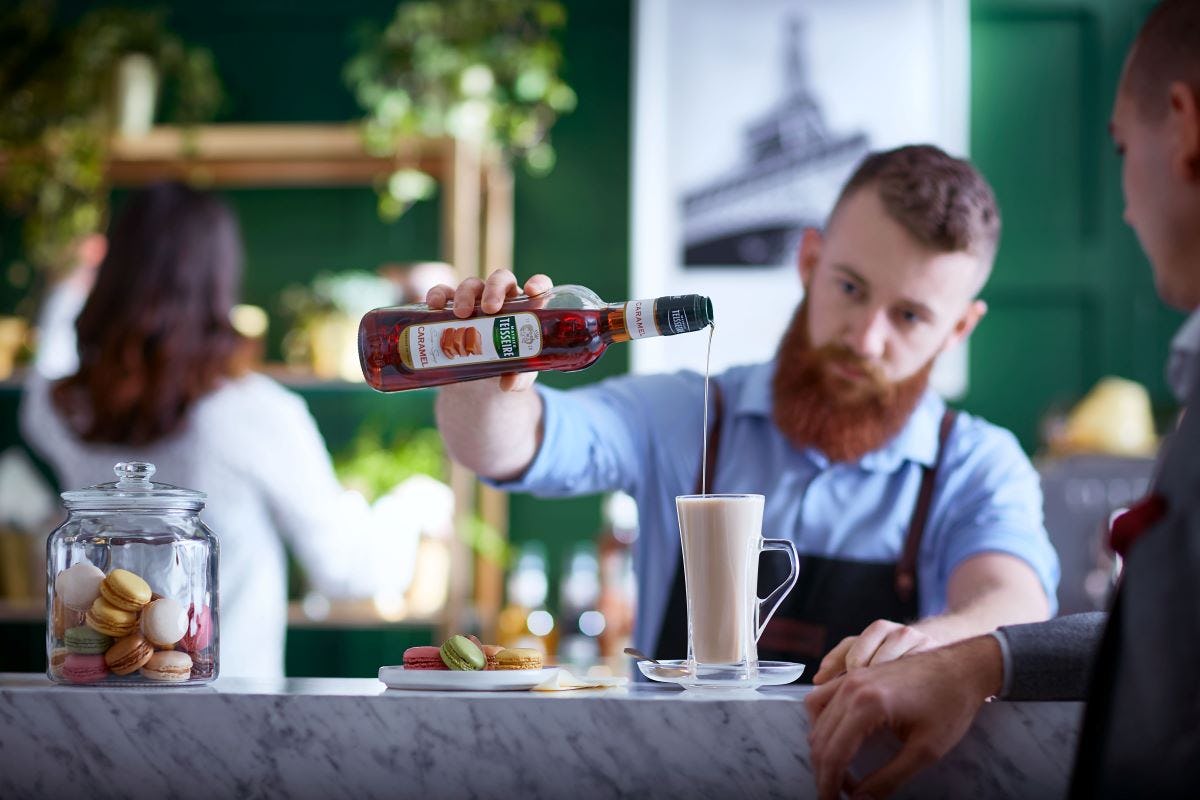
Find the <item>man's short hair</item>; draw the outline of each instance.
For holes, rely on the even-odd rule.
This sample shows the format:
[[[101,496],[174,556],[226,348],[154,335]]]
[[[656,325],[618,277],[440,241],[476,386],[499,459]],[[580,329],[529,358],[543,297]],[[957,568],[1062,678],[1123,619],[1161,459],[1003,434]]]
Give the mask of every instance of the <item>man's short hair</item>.
[[[1134,101],[1140,115],[1145,119],[1153,121],[1161,119],[1167,112],[1167,89],[1173,81],[1185,82],[1200,99],[1200,0],[1164,0],[1150,12],[1135,42],[1126,70],[1124,88]]]
[[[864,187],[876,188],[888,215],[921,244],[938,252],[970,252],[978,257],[989,271],[998,245],[1001,221],[993,191],[987,181],[970,162],[952,157],[937,147],[930,145],[910,145],[887,151],[871,153],[860,164],[844,186],[831,214],[831,221],[846,198]]]

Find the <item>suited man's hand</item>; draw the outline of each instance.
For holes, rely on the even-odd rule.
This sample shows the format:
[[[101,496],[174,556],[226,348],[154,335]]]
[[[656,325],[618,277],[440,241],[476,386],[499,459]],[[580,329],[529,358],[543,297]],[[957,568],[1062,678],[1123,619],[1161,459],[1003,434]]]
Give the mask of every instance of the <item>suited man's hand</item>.
[[[812,764],[819,796],[826,800],[837,798],[843,790],[879,798],[887,796],[916,773],[948,752],[965,734],[981,705],[1002,686],[1002,654],[994,637],[983,636],[880,665],[854,670],[813,690],[805,700],[811,719],[810,741]],[[892,760],[860,781],[849,774],[849,766],[867,735],[887,727],[902,741],[902,748]]]

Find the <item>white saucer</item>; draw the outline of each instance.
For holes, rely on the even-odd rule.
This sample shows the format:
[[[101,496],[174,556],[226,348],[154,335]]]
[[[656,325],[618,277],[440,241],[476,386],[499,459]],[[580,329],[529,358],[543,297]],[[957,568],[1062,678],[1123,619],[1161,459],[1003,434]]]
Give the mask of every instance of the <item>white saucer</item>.
[[[644,676],[655,681],[676,684],[687,688],[718,689],[751,689],[766,685],[784,685],[796,680],[804,673],[805,665],[793,662],[771,661],[759,661],[756,676],[750,677],[746,676],[743,669],[718,665],[697,667],[687,660],[660,660],[656,662],[640,661],[636,664]]]
[[[402,666],[384,666],[379,668],[378,679],[392,689],[458,691],[483,691],[528,690],[541,683],[557,671],[557,667],[534,670],[490,670],[468,671],[446,670],[407,670]]]

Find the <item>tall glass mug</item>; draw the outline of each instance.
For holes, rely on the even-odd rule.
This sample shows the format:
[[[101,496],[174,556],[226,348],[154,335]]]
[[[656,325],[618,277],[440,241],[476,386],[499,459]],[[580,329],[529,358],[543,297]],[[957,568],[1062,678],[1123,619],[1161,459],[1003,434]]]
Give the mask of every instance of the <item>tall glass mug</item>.
[[[788,540],[762,538],[763,494],[710,494],[679,496],[676,501],[685,576],[688,623],[688,667],[695,685],[747,685],[758,679],[757,642],[775,610],[797,581],[799,566],[795,546]],[[765,550],[784,550],[790,561],[789,577],[765,598],[757,597],[759,555]]]

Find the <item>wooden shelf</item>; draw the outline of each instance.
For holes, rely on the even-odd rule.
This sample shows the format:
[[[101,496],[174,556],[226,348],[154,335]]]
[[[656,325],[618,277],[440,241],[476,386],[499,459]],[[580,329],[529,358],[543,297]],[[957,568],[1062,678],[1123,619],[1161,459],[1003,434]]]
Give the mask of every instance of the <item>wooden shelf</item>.
[[[211,187],[283,187],[372,185],[400,167],[413,167],[432,175],[440,184],[441,226],[441,259],[455,266],[461,277],[482,276],[485,270],[512,267],[513,219],[512,175],[505,160],[493,148],[450,138],[416,138],[398,143],[394,152],[382,157],[365,151],[359,126],[352,124],[302,124],[222,124],[187,127],[158,126],[144,136],[112,138],[106,175],[111,186],[136,186],[172,177]],[[491,562],[473,559],[463,542],[454,540],[448,605],[440,619],[443,634],[457,631],[470,616],[482,620],[484,638],[492,638],[503,594],[502,570]],[[503,536],[507,536],[507,497],[479,483],[471,472],[452,462],[450,480],[456,499],[456,516],[463,525],[477,512]],[[326,380],[300,374],[273,373],[280,381],[300,390],[369,391],[365,384]],[[20,391],[24,381],[20,373],[0,383],[0,391]],[[0,152],[0,170],[4,169],[4,155]]]
[[[365,382],[321,377],[309,372],[293,368],[281,363],[271,363],[259,366],[256,370],[291,388],[302,390],[321,390],[367,392],[371,390]],[[19,367],[9,376],[0,380],[0,391],[11,391],[18,392],[22,390],[29,371],[27,367]]]
[[[215,186],[287,186],[364,185],[405,166],[418,169],[444,180],[454,144],[450,139],[419,139],[402,142],[391,156],[375,156],[365,152],[359,128],[354,125],[297,124],[293,125],[238,125],[228,124],[185,128],[162,126],[141,137],[113,137],[107,176],[114,186],[133,186],[173,177]]]

